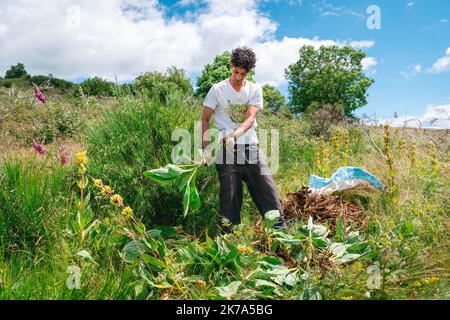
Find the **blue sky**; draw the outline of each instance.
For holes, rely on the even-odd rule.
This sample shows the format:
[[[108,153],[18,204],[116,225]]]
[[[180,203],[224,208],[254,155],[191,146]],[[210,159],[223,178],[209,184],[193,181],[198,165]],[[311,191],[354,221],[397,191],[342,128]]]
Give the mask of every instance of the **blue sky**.
[[[450,0],[419,0],[411,1],[399,0],[357,1],[351,0],[319,1],[315,0],[291,1],[280,1],[265,1],[259,4],[259,9],[279,24],[275,34],[280,41],[284,36],[341,40],[370,40],[375,42],[374,46],[365,50],[368,56],[374,57],[378,63],[375,68],[375,72],[369,75],[375,79],[375,83],[369,90],[368,105],[358,110],[357,114],[374,114],[378,117],[384,118],[391,117],[396,111],[398,115],[420,115],[425,113],[428,105],[450,103],[450,71],[435,74],[423,72],[437,60],[445,55],[446,50],[450,47]],[[366,22],[368,15],[366,11],[371,4],[377,4],[381,10],[381,29],[368,30]],[[161,1],[170,8],[166,15],[183,15],[189,8],[176,6],[177,1]],[[278,88],[287,96],[287,85],[283,85]],[[414,68],[420,65],[421,73]]]
[[[171,65],[184,68],[195,82],[203,67],[217,55],[241,45],[250,45],[257,53],[256,80],[261,83],[274,84],[287,96],[287,83],[284,77],[284,69],[298,58],[298,50],[302,45],[311,44],[315,46],[337,44],[342,45],[349,44],[366,52],[365,72],[376,80],[369,91],[368,104],[355,113],[376,115],[377,119],[386,120],[396,113],[401,117],[393,122],[399,124],[410,116],[429,124],[432,117],[448,118],[450,113],[450,1],[446,0],[272,0],[162,0],[61,0],[57,2],[50,0],[0,0],[0,75],[16,62],[23,62],[30,74],[51,74],[68,80],[77,81],[97,75],[112,80],[128,82],[144,72],[157,70],[163,72]],[[377,5],[381,13],[381,29],[368,29],[367,24],[369,5]],[[450,128],[450,120],[439,125]]]

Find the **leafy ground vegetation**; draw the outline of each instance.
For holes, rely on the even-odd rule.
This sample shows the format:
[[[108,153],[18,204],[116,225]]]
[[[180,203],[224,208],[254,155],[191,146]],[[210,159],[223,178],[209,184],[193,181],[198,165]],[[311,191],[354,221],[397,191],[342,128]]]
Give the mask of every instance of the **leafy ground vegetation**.
[[[448,299],[450,178],[448,133],[442,131],[366,126],[359,122],[335,124],[325,133],[317,136],[313,121],[267,110],[258,115],[259,128],[280,130],[279,167],[274,177],[288,218],[288,231],[272,229],[279,212],[270,210],[261,218],[246,189],[242,211],[243,221],[231,235],[219,235],[218,179],[214,166],[199,166],[191,186],[202,202],[185,211],[179,179],[158,183],[143,175],[147,170],[162,167],[171,162],[171,150],[177,142],[171,140],[172,131],[179,126],[193,132],[195,121],[201,119],[202,101],[190,93],[170,90],[160,93],[131,92],[123,87],[115,88],[109,97],[84,96],[83,92],[51,98],[45,104],[37,104],[27,90],[11,86],[0,93],[0,291],[0,299],[356,299]],[[385,191],[370,192],[363,190],[320,197],[311,196],[305,188],[310,174],[329,176],[342,165],[361,166],[383,181]]]

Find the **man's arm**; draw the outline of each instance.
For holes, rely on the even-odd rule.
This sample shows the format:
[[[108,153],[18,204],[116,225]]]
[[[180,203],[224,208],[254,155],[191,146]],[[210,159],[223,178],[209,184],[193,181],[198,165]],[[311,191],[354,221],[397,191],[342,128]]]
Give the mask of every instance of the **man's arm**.
[[[261,109],[255,106],[249,106],[246,113],[246,118],[244,122],[231,134],[224,138],[224,140],[228,139],[229,138],[234,137],[234,139],[238,139],[240,136],[244,135],[247,130],[251,128],[256,118],[257,114],[260,110]]]
[[[209,128],[209,123],[212,116],[215,110],[206,106],[205,105],[203,110],[202,117],[202,148],[205,148],[209,143],[209,142],[206,136],[206,132]]]

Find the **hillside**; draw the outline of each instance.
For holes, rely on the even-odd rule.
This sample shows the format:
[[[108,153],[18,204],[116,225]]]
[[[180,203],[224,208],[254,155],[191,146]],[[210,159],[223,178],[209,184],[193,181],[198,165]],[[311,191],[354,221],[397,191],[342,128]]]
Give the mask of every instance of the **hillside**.
[[[0,88],[0,299],[206,299],[219,298],[242,299],[448,299],[450,176],[450,142],[448,131],[364,126],[357,123],[336,125],[323,138],[312,134],[311,123],[302,118],[289,117],[265,110],[258,117],[258,129],[279,129],[279,169],[273,177],[286,209],[293,205],[292,194],[307,185],[310,174],[329,176],[342,165],[363,167],[382,181],[387,191],[366,191],[342,192],[328,198],[311,200],[315,205],[290,215],[288,232],[273,231],[271,217],[261,218],[246,188],[242,212],[243,222],[232,235],[220,236],[218,230],[218,178],[214,166],[199,168],[197,185],[202,203],[201,207],[183,218],[183,196],[176,181],[160,185],[144,177],[144,171],[164,166],[171,162],[171,150],[177,142],[171,141],[172,131],[178,126],[193,131],[195,121],[200,119],[202,107],[200,98],[177,92],[167,94],[163,101],[150,95],[119,92],[113,97],[74,97],[70,93],[49,92],[49,103],[43,104],[34,101],[31,90],[18,82],[16,90]],[[356,215],[345,215],[339,206],[354,206]],[[334,203],[335,207],[320,206],[320,201]],[[33,139],[45,149],[33,149]]]

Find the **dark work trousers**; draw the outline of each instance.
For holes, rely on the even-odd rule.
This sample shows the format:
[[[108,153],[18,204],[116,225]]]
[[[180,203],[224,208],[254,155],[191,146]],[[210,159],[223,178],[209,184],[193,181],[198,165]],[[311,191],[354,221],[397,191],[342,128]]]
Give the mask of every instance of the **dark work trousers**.
[[[223,232],[228,232],[232,231],[232,226],[241,223],[240,214],[243,198],[243,185],[242,180],[246,182],[250,194],[257,208],[262,216],[267,212],[271,210],[279,210],[280,216],[278,223],[273,228],[286,229],[286,225],[284,219],[284,215],[279,197],[275,187],[272,174],[267,164],[267,158],[263,151],[259,149],[258,144],[235,144],[233,155],[225,149],[223,145],[219,148],[216,160],[216,170],[217,168],[220,184],[220,211],[221,215],[229,220],[231,226],[222,226]]]

